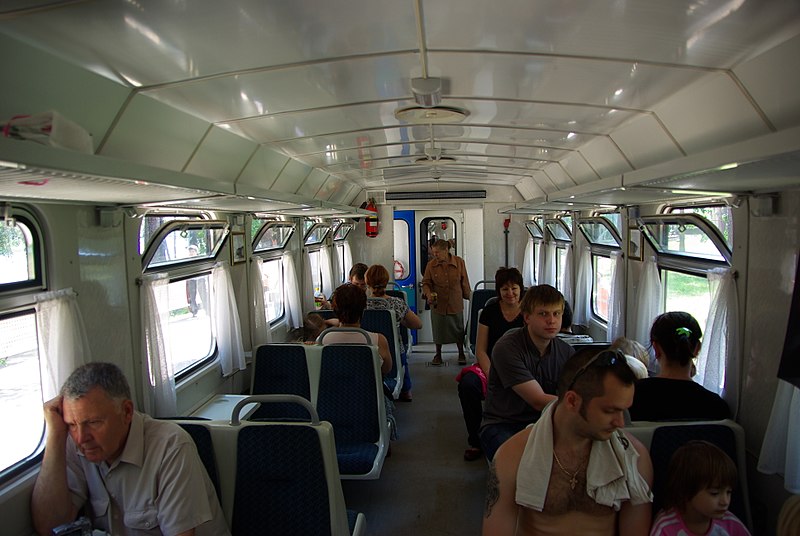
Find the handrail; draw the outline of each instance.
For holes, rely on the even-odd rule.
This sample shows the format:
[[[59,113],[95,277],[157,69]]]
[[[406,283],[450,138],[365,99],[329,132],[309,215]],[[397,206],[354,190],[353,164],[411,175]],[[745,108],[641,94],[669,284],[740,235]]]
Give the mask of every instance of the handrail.
[[[319,417],[316,410],[311,402],[300,396],[287,394],[273,394],[271,395],[255,395],[249,396],[239,401],[232,410],[230,425],[237,426],[241,425],[240,416],[240,411],[246,405],[252,403],[295,403],[302,406],[309,412],[311,425],[318,425],[320,422]]]

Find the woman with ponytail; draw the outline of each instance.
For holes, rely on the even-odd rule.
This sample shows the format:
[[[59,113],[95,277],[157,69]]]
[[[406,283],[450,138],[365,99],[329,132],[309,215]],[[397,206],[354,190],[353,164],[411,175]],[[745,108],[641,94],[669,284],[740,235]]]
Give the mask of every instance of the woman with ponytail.
[[[695,358],[700,351],[702,332],[698,322],[687,312],[668,312],[657,317],[650,331],[651,345],[660,366],[660,371],[658,376],[637,381],[633,403],[629,410],[632,421],[703,420],[718,420],[730,417],[730,411],[725,401],[721,397],[691,380]]]

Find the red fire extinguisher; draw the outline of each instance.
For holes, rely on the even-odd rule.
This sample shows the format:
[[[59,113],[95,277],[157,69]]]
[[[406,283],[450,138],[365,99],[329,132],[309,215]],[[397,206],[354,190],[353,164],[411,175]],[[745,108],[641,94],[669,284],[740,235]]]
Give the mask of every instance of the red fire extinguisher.
[[[366,236],[370,238],[374,238],[378,236],[379,224],[378,217],[377,215],[378,211],[374,201],[371,197],[365,209],[375,214],[366,216]]]

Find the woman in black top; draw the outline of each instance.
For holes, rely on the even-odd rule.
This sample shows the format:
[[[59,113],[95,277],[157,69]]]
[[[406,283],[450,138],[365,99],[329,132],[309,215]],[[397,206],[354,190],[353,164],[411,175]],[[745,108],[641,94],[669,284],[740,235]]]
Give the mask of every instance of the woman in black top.
[[[637,381],[635,389],[634,400],[629,412],[632,421],[698,420],[718,420],[730,417],[730,410],[725,401],[718,395],[706,389],[692,380],[693,360],[700,351],[702,331],[696,320],[687,312],[669,312],[661,315],[655,320],[650,333],[651,343],[660,366],[660,372],[658,376]]]
[[[520,299],[523,283],[522,274],[515,268],[500,268],[495,275],[495,285],[499,300],[485,306],[480,315],[475,350],[477,363],[462,370],[456,379],[459,383],[458,391],[468,435],[468,447],[464,453],[464,460],[471,461],[482,457],[482,451],[480,447],[479,432],[482,414],[482,401],[485,397],[486,381],[489,373],[491,352],[497,340],[511,328],[524,326],[524,322],[520,307]]]

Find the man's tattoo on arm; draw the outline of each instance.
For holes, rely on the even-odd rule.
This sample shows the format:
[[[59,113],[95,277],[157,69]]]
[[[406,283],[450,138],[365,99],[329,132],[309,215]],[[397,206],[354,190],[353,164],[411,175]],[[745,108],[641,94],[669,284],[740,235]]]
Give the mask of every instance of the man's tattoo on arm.
[[[488,518],[491,514],[492,509],[499,499],[499,481],[496,472],[495,463],[493,460],[490,464],[487,480],[487,492],[484,516]]]

